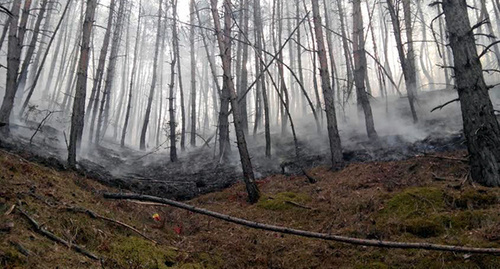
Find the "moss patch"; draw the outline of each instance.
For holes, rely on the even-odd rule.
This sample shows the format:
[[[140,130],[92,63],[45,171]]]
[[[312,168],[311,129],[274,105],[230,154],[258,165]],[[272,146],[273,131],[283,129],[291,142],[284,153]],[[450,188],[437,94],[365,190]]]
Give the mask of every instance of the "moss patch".
[[[424,216],[430,213],[442,211],[445,206],[444,192],[440,189],[431,187],[421,187],[419,188],[410,188],[392,197],[387,203],[384,210],[381,212],[382,216],[389,217],[403,218],[406,219],[416,216]]]
[[[494,204],[498,203],[498,198],[497,194],[490,192],[477,190],[473,189],[469,189],[457,195],[451,196],[452,202],[455,207],[463,209],[474,209],[487,208]]]
[[[311,201],[311,197],[305,194],[300,193],[288,192],[282,192],[277,194],[272,197],[262,197],[257,204],[257,206],[264,209],[277,211],[290,209],[295,208],[300,208],[292,203],[303,204]]]
[[[165,248],[161,246],[155,246],[151,243],[137,237],[131,236],[129,237],[123,237],[111,244],[109,253],[111,260],[107,261],[115,267],[124,268],[138,268],[157,269],[168,268],[176,263],[177,252],[174,250]]]

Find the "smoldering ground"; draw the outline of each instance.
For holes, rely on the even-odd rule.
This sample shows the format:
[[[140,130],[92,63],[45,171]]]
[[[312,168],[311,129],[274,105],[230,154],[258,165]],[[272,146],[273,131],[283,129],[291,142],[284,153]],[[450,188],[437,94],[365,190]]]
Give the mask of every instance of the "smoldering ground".
[[[189,199],[202,194],[226,188],[239,181],[241,177],[241,168],[235,142],[235,138],[231,135],[232,147],[228,159],[224,160],[219,159],[217,140],[214,133],[198,139],[198,148],[189,148],[180,154],[179,162],[171,163],[168,157],[169,151],[167,143],[147,151],[140,151],[133,148],[121,147],[110,139],[104,139],[100,146],[93,148],[83,148],[79,164],[80,172],[111,186],[146,194],[179,199]],[[461,130],[462,122],[459,103],[455,102],[431,112],[431,110],[458,97],[455,90],[439,90],[419,92],[418,109],[420,120],[416,125],[412,123],[407,101],[404,96],[380,97],[371,99],[376,128],[380,139],[370,140],[366,134],[363,115],[358,113],[356,104],[347,104],[345,108],[345,116],[341,110],[337,114],[345,162],[386,161],[399,160],[422,154],[466,148]],[[281,128],[271,128],[272,157],[264,156],[265,140],[263,131],[248,135],[247,139],[256,176],[259,178],[278,173],[301,174],[303,169],[328,164],[329,156],[327,133],[325,123],[320,122],[321,132],[317,132],[312,113],[300,118],[292,118],[295,125],[298,147],[298,156],[290,127],[283,134]],[[27,122],[14,125],[12,138],[2,140],[1,147],[20,152],[28,158],[33,158],[47,165],[63,169],[65,165],[66,151],[65,135],[68,125],[63,115],[56,113],[40,124],[48,114],[43,112],[32,112]],[[491,94],[493,103],[499,104],[498,89],[494,89]],[[234,129],[229,132],[234,135]]]

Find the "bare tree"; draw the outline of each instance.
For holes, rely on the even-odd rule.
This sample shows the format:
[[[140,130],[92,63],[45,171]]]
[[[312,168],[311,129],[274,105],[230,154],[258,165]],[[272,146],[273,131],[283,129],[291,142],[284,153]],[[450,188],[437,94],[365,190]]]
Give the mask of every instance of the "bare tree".
[[[362,107],[364,114],[366,129],[369,138],[374,139],[378,137],[375,129],[372,111],[365,87],[365,80],[367,76],[367,64],[365,48],[365,40],[363,26],[363,18],[361,8],[361,0],[353,0],[353,27],[354,31],[353,36],[354,64],[355,68],[354,73],[358,102]]]
[[[411,9],[409,0],[402,0],[405,25],[407,40],[407,50],[406,55],[403,45],[400,20],[396,9],[393,0],[387,0],[387,4],[393,27],[399,57],[403,72],[412,116],[414,123],[418,122],[418,118],[415,107],[417,83],[416,78],[415,59],[413,47]]]
[[[74,100],[73,111],[71,119],[71,126],[70,139],[68,151],[68,162],[69,166],[74,167],[76,164],[76,159],[77,151],[80,147],[84,124],[85,101],[87,86],[87,71],[89,63],[90,42],[94,19],[95,12],[97,4],[97,0],[88,0],[85,15],[83,26],[82,41],[78,66],[77,85]]]
[[[174,94],[175,74],[175,69],[176,63],[179,59],[179,51],[177,22],[174,19],[172,26],[172,30],[173,36],[172,40],[173,52],[173,58],[171,64],[171,75],[169,87],[169,124],[170,132],[169,136],[170,142],[170,160],[173,162],[177,161],[176,140],[176,128],[175,115],[174,104],[175,98]],[[177,0],[172,0],[172,4],[173,16],[175,19],[177,16]],[[179,89],[182,91],[182,88]]]
[[[325,109],[327,120],[327,125],[331,156],[332,166],[337,169],[343,165],[343,159],[340,136],[338,131],[335,107],[334,92],[330,80],[328,64],[328,60],[326,54],[323,32],[318,0],[311,0],[312,4],[313,16],[317,47],[320,65],[320,74],[322,82],[323,97],[325,102]]]
[[[9,28],[7,63],[7,75],[5,93],[0,111],[0,120],[2,132],[8,134],[10,130],[9,128],[10,118],[14,103],[17,88],[16,85],[20,63],[20,59],[22,50],[22,41],[18,33],[18,26],[19,14],[21,6],[21,0],[15,0],[11,9],[12,16]]]
[[[231,73],[231,35],[232,19],[231,0],[224,0],[224,32],[222,32],[217,5],[217,0],[211,0],[211,6],[215,29],[223,66],[223,87],[230,96],[231,104],[232,108],[237,141],[243,171],[244,181],[248,195],[248,199],[250,203],[255,203],[259,200],[260,194],[254,179],[254,175],[252,165],[245,138],[245,135],[242,127],[240,111],[238,105],[236,90]]]
[[[190,54],[191,66],[191,124],[190,145],[195,148],[196,144],[196,121],[197,123],[196,116],[196,61],[195,38],[195,27],[193,26],[195,22],[195,0],[190,0],[189,9],[190,7],[190,22],[192,26],[190,28],[190,33],[189,37],[191,56]]]
[[[446,25],[449,35],[450,46],[453,52],[455,79],[461,106],[465,135],[470,156],[471,174],[473,180],[487,186],[500,186],[500,127],[497,119],[494,114],[494,110],[488,92],[489,87],[485,83],[480,58],[486,53],[486,50],[478,56],[474,33],[469,20],[466,0],[442,0],[441,4],[445,15]]]

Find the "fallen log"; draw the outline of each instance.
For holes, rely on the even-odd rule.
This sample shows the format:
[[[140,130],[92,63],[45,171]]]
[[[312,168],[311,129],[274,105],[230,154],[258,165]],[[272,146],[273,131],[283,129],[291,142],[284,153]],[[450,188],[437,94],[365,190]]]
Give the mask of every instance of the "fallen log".
[[[470,253],[496,255],[500,255],[500,249],[494,248],[480,248],[459,246],[425,243],[398,242],[355,238],[307,231],[256,222],[234,217],[216,212],[211,211],[168,199],[146,195],[115,193],[103,193],[104,198],[120,200],[136,200],[164,204],[183,209],[229,222],[256,229],[264,230],[294,235],[311,238],[315,238],[329,241],[333,241],[356,245],[387,248],[412,249],[418,249],[453,252]]]

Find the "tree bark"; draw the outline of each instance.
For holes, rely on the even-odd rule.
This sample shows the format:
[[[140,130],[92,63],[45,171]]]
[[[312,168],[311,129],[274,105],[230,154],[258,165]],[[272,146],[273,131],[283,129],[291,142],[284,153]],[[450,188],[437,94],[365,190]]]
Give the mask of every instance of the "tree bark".
[[[354,73],[358,103],[361,104],[364,114],[366,128],[369,139],[377,139],[377,133],[375,129],[372,111],[365,87],[365,80],[367,76],[367,64],[365,48],[365,43],[363,25],[363,20],[361,8],[361,0],[353,0],[353,27],[354,31],[353,36],[354,64],[355,68]]]
[[[260,194],[254,179],[254,175],[252,165],[245,138],[245,135],[242,127],[240,111],[238,105],[236,90],[234,84],[231,73],[231,35],[232,19],[231,0],[224,0],[224,21],[225,23],[224,32],[222,32],[217,8],[217,0],[211,0],[212,15],[214,22],[223,68],[223,79],[227,94],[229,94],[233,111],[234,124],[239,152],[243,171],[244,181],[248,195],[248,199],[250,203],[255,203],[259,200]]]
[[[12,13],[11,22],[9,28],[8,46],[7,63],[7,75],[5,93],[0,111],[0,123],[2,124],[1,131],[5,134],[9,134],[10,130],[9,128],[10,118],[16,93],[16,83],[18,75],[18,70],[20,65],[21,49],[20,39],[18,35],[18,23],[21,4],[21,0],[15,0],[11,12]]]
[[[334,93],[330,81],[328,64],[328,60],[326,55],[324,38],[318,0],[311,0],[312,3],[313,17],[318,53],[320,65],[320,74],[322,82],[322,87],[325,104],[326,112],[328,134],[330,147],[332,167],[335,169],[342,167],[343,163],[343,158],[341,146],[341,142],[338,130],[335,107]]]
[[[78,66],[77,83],[76,92],[74,100],[73,111],[71,119],[71,125],[70,138],[68,152],[68,165],[75,168],[77,151],[80,147],[84,124],[85,103],[85,99],[87,87],[87,72],[89,61],[90,41],[93,25],[95,12],[97,4],[97,0],[88,0],[85,15],[82,31],[82,42],[80,52],[80,57]]]
[[[488,92],[488,88],[484,80],[482,66],[477,51],[474,34],[469,21],[466,0],[443,0],[442,7],[445,15],[446,25],[449,35],[450,46],[453,50],[455,79],[461,106],[465,135],[470,156],[471,175],[473,180],[485,186],[500,186],[500,127],[493,108]]]
[[[393,27],[399,57],[403,71],[409,102],[411,112],[414,123],[418,122],[418,118],[415,107],[416,96],[416,75],[414,53],[413,47],[412,30],[411,12],[409,0],[402,0],[406,32],[408,47],[406,56],[404,50],[401,33],[401,27],[399,18],[394,5],[393,0],[387,0],[387,4]]]
[[[173,37],[172,39],[173,51],[174,49],[173,58],[171,64],[171,74],[169,88],[169,125],[170,131],[169,135],[170,145],[170,158],[171,162],[177,162],[176,139],[176,135],[175,128],[176,130],[175,115],[175,98],[174,94],[175,74],[175,67],[176,63],[179,59],[179,53],[178,34],[177,23],[174,19],[172,26]],[[173,16],[175,18],[177,18],[177,0],[172,0]],[[180,101],[183,102],[183,99]],[[182,91],[182,87],[180,90]]]
[[[194,25],[195,19],[195,0],[190,0],[189,8],[190,10],[190,22],[191,24],[189,36],[190,47],[191,73],[191,122],[190,145],[194,148],[196,145],[196,137],[197,119],[196,114],[197,116],[196,105],[196,61],[195,38],[195,29]]]

